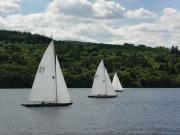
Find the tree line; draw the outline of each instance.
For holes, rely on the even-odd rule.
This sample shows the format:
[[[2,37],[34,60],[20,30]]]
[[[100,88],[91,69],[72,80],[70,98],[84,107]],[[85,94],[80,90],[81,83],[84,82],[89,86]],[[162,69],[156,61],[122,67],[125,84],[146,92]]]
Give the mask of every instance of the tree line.
[[[60,62],[65,79],[68,87],[92,87],[93,78],[100,60],[103,58],[111,79],[116,71],[118,75],[123,87],[158,87],[156,88],[165,87],[180,87],[180,52],[178,47],[174,46],[170,49],[162,47],[151,48],[144,45],[140,45],[136,46],[135,45],[126,43],[122,45],[100,44],[92,43],[88,42],[66,41],[55,41],[55,46],[57,55]],[[0,88],[24,88],[31,87],[34,79],[37,68],[44,52],[48,45],[51,40],[51,38],[35,34],[24,32],[11,31],[1,30],[0,33]]]

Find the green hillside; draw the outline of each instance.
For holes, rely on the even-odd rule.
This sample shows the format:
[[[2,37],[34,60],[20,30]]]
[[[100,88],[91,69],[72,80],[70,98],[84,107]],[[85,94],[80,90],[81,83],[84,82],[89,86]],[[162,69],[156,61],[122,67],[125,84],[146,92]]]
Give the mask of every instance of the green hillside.
[[[66,41],[55,41],[56,52],[58,56],[65,78],[68,87],[91,87],[94,75],[97,67],[101,59],[103,58],[107,69],[112,79],[114,73],[117,72],[120,79],[122,83],[123,87],[180,87],[180,53],[176,47],[172,47],[171,49],[160,47],[155,48],[147,47],[144,45],[134,46],[133,44],[115,45],[111,45],[91,43],[84,42]],[[1,30],[0,33],[0,88],[18,88],[31,87],[35,74],[38,65],[45,50],[51,39],[41,35],[28,33],[22,32],[24,33],[13,31],[7,31]]]

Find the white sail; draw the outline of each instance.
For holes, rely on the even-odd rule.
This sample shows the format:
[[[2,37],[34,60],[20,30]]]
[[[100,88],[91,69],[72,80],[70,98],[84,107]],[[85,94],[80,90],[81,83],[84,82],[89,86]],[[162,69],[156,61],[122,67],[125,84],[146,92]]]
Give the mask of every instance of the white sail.
[[[117,75],[117,74],[116,72],[113,78],[112,84],[114,88],[114,89],[118,91],[118,90],[121,91],[123,90],[122,86]]]
[[[57,85],[57,102],[60,103],[72,103],[71,98],[68,92],[66,84],[63,76],[59,62],[57,56],[56,57],[56,71]]]
[[[98,67],[95,75],[93,84],[92,89],[90,96],[105,96],[112,95],[116,96],[116,94],[111,83],[109,76],[105,67],[104,64],[103,60],[102,59]]]
[[[91,96],[102,95],[106,95],[107,92],[106,91],[105,75],[104,72],[104,64],[102,59],[98,67],[95,75],[93,84],[91,94],[90,94]]]
[[[37,71],[35,78],[30,95],[29,100],[29,101],[33,101],[38,102],[36,101],[45,102],[55,102],[56,100],[56,88],[55,71],[55,59],[54,46],[54,42],[52,41],[46,50],[42,58]]]
[[[115,89],[114,88],[109,77],[107,70],[105,69],[106,85],[107,87],[107,95],[116,95]]]

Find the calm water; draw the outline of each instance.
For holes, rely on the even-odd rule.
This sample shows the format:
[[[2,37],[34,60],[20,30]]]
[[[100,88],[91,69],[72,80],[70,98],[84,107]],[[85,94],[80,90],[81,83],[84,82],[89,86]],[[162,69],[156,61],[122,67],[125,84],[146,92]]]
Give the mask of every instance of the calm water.
[[[74,103],[73,105],[68,107],[50,108],[26,108],[19,105],[27,100],[29,93],[29,89],[5,89],[7,90],[0,89],[0,135],[58,135],[63,134],[67,135],[71,134],[76,135],[92,134],[99,135],[115,135],[113,134],[122,135],[180,135],[180,89],[126,89],[126,91],[122,93],[118,93],[118,97],[110,99],[91,99],[87,97],[91,89],[70,89],[70,93],[73,99]]]

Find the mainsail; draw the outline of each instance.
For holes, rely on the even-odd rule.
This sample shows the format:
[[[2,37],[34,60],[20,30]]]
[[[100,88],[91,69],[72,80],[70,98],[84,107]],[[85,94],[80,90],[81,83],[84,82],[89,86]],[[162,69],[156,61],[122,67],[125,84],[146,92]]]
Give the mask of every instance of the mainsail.
[[[59,62],[57,56],[55,58],[54,42],[52,41],[46,50],[39,65],[33,84],[30,94],[29,99],[29,103],[27,104],[22,104],[23,106],[32,107],[43,107],[60,106],[64,106],[72,104],[71,98],[68,92],[66,84],[61,70]]]
[[[48,102],[55,102],[56,100],[56,87],[55,70],[55,56],[54,45],[53,41],[52,41],[46,50],[39,65],[34,81],[31,91],[29,99],[29,101],[33,101],[37,102],[38,101],[43,102],[41,101]]]
[[[116,92],[117,91],[123,91],[122,85],[121,84],[117,75],[117,74],[116,72],[113,78],[112,84]]]
[[[109,76],[105,67],[104,64],[103,60],[102,59],[98,67],[95,75],[93,84],[90,96],[88,97],[115,97],[117,96],[111,83]]]

